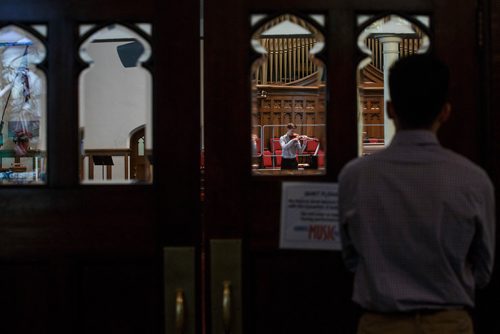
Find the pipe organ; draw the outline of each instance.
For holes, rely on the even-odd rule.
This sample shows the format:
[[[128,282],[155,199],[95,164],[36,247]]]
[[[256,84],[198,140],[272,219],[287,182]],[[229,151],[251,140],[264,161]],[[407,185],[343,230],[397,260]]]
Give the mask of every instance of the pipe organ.
[[[299,133],[319,138],[323,148],[325,136],[325,105],[324,82],[322,64],[311,56],[311,51],[322,37],[315,27],[304,20],[292,15],[283,15],[266,23],[255,33],[254,37],[267,52],[258,63],[253,74],[252,120],[254,127],[254,134],[258,129],[262,129],[262,133],[255,133],[263,140],[264,148],[269,148],[271,138],[280,137],[286,129],[282,126],[290,122],[297,124]],[[285,21],[303,29],[301,34],[296,34],[267,36],[264,32]]]
[[[321,139],[321,145],[325,145],[325,77],[326,69],[322,63],[315,59],[311,52],[318,42],[323,42],[323,37],[319,31],[305,20],[291,15],[283,15],[268,22],[259,28],[253,36],[267,52],[256,64],[252,76],[252,122],[255,134],[263,136],[265,149],[269,143],[269,138],[279,136],[284,129],[282,125],[293,122],[300,126],[297,132]],[[384,137],[384,110],[383,45],[377,38],[369,37],[364,42],[371,51],[372,55],[371,63],[360,70],[358,84],[363,130],[363,140],[383,143]],[[416,36],[404,38],[400,44],[399,51],[401,57],[417,52],[423,44],[423,32],[415,26]],[[264,33],[284,21],[288,21],[303,28],[310,33],[302,35],[286,34],[272,36]],[[255,133],[257,128],[264,129],[262,134]],[[305,126],[301,128],[301,124],[323,126]]]
[[[372,53],[372,59],[371,64],[375,67],[381,71],[383,71],[383,47],[381,42],[376,38],[368,37],[365,43]],[[422,45],[422,32],[416,28],[418,38],[403,38],[401,43],[399,47],[399,51],[400,57],[407,56],[417,52]]]
[[[363,150],[365,153],[370,145],[381,145],[384,141],[384,78],[383,71],[384,67],[383,60],[383,45],[377,38],[369,37],[365,40],[365,44],[370,50],[372,55],[370,64],[361,69],[359,75],[359,84],[358,89],[360,102],[361,114],[363,125],[362,134],[364,145]],[[399,57],[404,57],[416,53],[422,46],[424,37],[422,31],[414,26],[413,28],[416,32],[417,37],[403,38],[399,46]]]
[[[263,85],[272,84],[280,85],[285,84],[291,84],[317,72],[318,70],[318,65],[310,56],[310,52],[312,48],[316,43],[315,38],[267,38],[261,40],[261,44],[268,52],[267,58],[258,69],[256,75],[256,82]]]

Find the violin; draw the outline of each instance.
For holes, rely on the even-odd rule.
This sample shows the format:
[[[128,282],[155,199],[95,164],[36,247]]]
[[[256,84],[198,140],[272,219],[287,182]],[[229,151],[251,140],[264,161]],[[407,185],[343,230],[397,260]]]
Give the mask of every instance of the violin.
[[[317,141],[319,141],[319,139],[317,138],[308,137],[307,135],[301,135],[297,133],[292,133],[290,136],[291,140],[292,139],[298,138],[300,140]]]

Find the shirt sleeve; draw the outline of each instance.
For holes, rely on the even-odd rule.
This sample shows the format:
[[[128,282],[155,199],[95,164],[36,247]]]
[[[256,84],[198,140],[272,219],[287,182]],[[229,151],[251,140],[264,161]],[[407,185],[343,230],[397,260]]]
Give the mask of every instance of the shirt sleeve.
[[[286,149],[287,149],[293,145],[294,145],[295,141],[291,140],[287,142],[285,140],[285,136],[281,136],[283,137],[280,137],[280,144],[283,150]]]
[[[359,261],[359,254],[355,248],[349,232],[349,223],[354,213],[354,209],[352,205],[352,194],[349,190],[349,185],[348,180],[342,172],[339,177],[339,206],[340,228],[340,234],[342,246],[342,254],[345,265],[351,272],[355,272]]]
[[[489,183],[487,188],[484,192],[483,199],[478,205],[478,212],[476,218],[476,232],[473,239],[470,252],[472,263],[472,268],[477,287],[481,288],[486,286],[489,283],[493,269],[495,249],[495,233],[496,225],[495,202],[495,198],[493,186]]]

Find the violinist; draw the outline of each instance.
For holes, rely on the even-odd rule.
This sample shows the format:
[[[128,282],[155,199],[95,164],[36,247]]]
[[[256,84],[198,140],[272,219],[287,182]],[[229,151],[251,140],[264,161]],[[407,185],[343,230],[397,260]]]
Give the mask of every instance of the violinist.
[[[307,141],[308,140],[316,140],[303,135],[298,135],[294,130],[298,127],[293,123],[287,123],[287,133],[279,138],[280,143],[282,150],[282,156],[281,169],[298,169],[297,155],[302,153],[306,147],[306,142],[302,143],[301,140]]]

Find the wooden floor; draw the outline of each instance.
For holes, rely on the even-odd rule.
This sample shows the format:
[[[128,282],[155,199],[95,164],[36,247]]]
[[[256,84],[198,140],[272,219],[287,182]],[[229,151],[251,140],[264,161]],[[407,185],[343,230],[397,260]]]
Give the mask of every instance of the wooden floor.
[[[276,169],[253,169],[252,171],[253,175],[273,176],[294,175],[323,175],[327,172],[324,168],[314,169],[308,169],[300,168],[297,170],[282,170],[278,168],[274,168]]]

